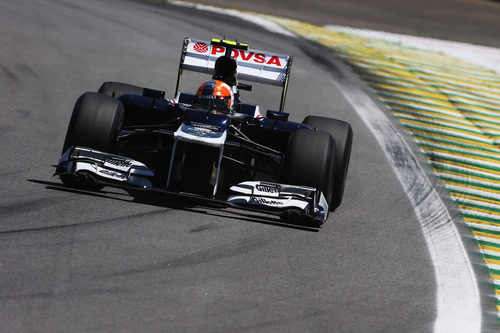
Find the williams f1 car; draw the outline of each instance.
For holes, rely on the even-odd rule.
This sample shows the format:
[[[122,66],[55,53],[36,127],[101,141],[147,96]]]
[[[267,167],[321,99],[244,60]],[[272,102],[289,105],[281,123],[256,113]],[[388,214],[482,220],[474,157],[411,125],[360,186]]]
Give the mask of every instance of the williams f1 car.
[[[197,200],[277,215],[288,221],[299,221],[307,225],[317,227],[326,221],[328,214],[339,206],[343,195],[352,142],[352,128],[345,121],[308,115],[302,123],[288,121],[289,114],[283,111],[293,57],[251,49],[245,44],[224,40],[203,41],[186,38],[183,45],[174,100],[165,99],[164,91],[116,82],[105,82],[97,92],[86,92],[77,100],[69,123],[61,157],[55,172],[66,186],[83,189],[98,190],[105,186],[123,187],[133,193],[145,191],[166,193]],[[258,105],[243,103],[239,97],[239,90],[251,90],[252,86],[239,80],[264,83],[282,87],[280,111],[269,110],[262,116]],[[182,74],[187,70],[209,74],[212,78],[204,83],[196,94],[180,92]]]

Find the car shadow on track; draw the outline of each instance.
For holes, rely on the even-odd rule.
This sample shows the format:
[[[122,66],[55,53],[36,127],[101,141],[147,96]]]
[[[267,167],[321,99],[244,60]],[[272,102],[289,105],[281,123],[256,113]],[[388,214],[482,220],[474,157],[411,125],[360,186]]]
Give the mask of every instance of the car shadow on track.
[[[67,187],[61,183],[43,180],[31,179],[27,179],[28,182],[44,185],[46,189],[52,190],[104,198],[111,200],[116,200],[149,205],[165,208],[181,210],[201,214],[228,219],[236,219],[256,223],[276,226],[312,232],[318,232],[320,229],[297,223],[289,223],[282,221],[279,217],[266,215],[259,213],[250,212],[229,207],[224,207],[219,204],[212,204],[204,202],[195,202],[169,194],[161,193],[157,193],[137,192],[132,195],[124,191],[110,187],[105,187],[104,189],[96,191]]]

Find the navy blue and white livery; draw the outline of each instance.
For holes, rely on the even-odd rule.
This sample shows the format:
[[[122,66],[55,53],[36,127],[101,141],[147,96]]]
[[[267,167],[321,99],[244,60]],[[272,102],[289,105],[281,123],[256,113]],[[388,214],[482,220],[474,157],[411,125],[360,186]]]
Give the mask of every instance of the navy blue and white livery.
[[[328,214],[339,206],[342,198],[352,143],[352,127],[344,121],[324,117],[308,116],[301,123],[289,121],[284,106],[293,57],[251,49],[246,44],[223,40],[202,41],[185,38],[183,45],[177,80],[175,99],[167,100],[163,91],[119,82],[105,82],[97,92],[86,92],[76,101],[56,173],[66,186],[95,190],[108,186],[124,187],[133,195],[144,192],[173,194],[189,200],[206,201],[232,207],[278,215],[286,222],[300,223],[310,227],[318,227],[327,220]],[[282,86],[280,110],[269,110],[262,116],[258,105],[241,102],[239,90],[251,90],[252,86],[239,80]],[[203,72],[210,76],[197,93],[181,92],[181,80],[185,69]],[[206,87],[210,87],[211,95],[207,96]]]

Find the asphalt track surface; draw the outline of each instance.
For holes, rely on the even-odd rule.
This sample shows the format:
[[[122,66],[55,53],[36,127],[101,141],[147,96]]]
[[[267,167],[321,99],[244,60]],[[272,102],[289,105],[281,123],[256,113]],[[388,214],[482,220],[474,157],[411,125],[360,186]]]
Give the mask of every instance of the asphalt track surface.
[[[332,80],[342,80],[310,57],[307,45],[297,40],[274,35],[253,25],[231,18],[174,7],[155,7],[127,1],[102,1],[53,0],[0,2],[0,35],[2,46],[0,57],[0,243],[0,324],[4,332],[148,331],[252,332],[305,331],[354,332],[431,332],[435,314],[435,284],[432,266],[419,224],[404,192],[377,144],[362,122],[334,87]],[[343,204],[319,231],[281,225],[257,215],[211,209],[171,200],[161,202],[135,202],[122,191],[109,188],[97,193],[66,190],[53,175],[53,166],[58,160],[74,101],[83,91],[96,90],[103,81],[114,80],[167,90],[167,96],[173,94],[182,38],[187,36],[203,39],[224,36],[245,41],[255,48],[295,55],[286,109],[299,121],[309,114],[325,115],[349,121],[355,132],[353,151]],[[279,95],[260,86],[256,88],[259,105],[274,107]],[[200,80],[197,76],[188,88],[193,89]],[[252,100],[253,94],[243,94],[243,99]]]

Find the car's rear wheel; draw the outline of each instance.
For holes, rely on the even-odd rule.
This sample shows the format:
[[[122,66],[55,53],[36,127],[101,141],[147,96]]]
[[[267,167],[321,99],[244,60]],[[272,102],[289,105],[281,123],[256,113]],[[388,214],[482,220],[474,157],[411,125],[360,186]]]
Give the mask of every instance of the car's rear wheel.
[[[130,94],[143,95],[143,88],[141,87],[130,84],[118,82],[104,82],[99,89],[98,93],[104,94],[112,97],[117,98],[125,94]]]
[[[335,145],[333,138],[327,132],[314,131],[303,129],[299,129],[292,133],[289,140],[281,181],[286,184],[310,186],[321,190],[324,195],[327,202],[331,202],[333,188],[332,171],[332,164]]]
[[[353,132],[349,123],[340,120],[317,116],[309,116],[305,118],[304,123],[317,130],[329,133],[335,139],[335,149],[333,167],[333,190],[332,199],[330,202],[330,208],[333,212],[341,203],[343,196],[349,163],[353,137]]]
[[[124,112],[123,106],[119,100],[102,94],[92,92],[88,92],[80,96],[75,104],[66,135],[65,141],[63,147],[63,153],[72,146],[81,146],[105,152],[113,153],[116,145],[116,140],[121,124],[123,120]],[[61,178],[64,184],[76,187],[85,187],[93,189],[99,188],[88,184],[85,177],[77,177],[70,176]]]

